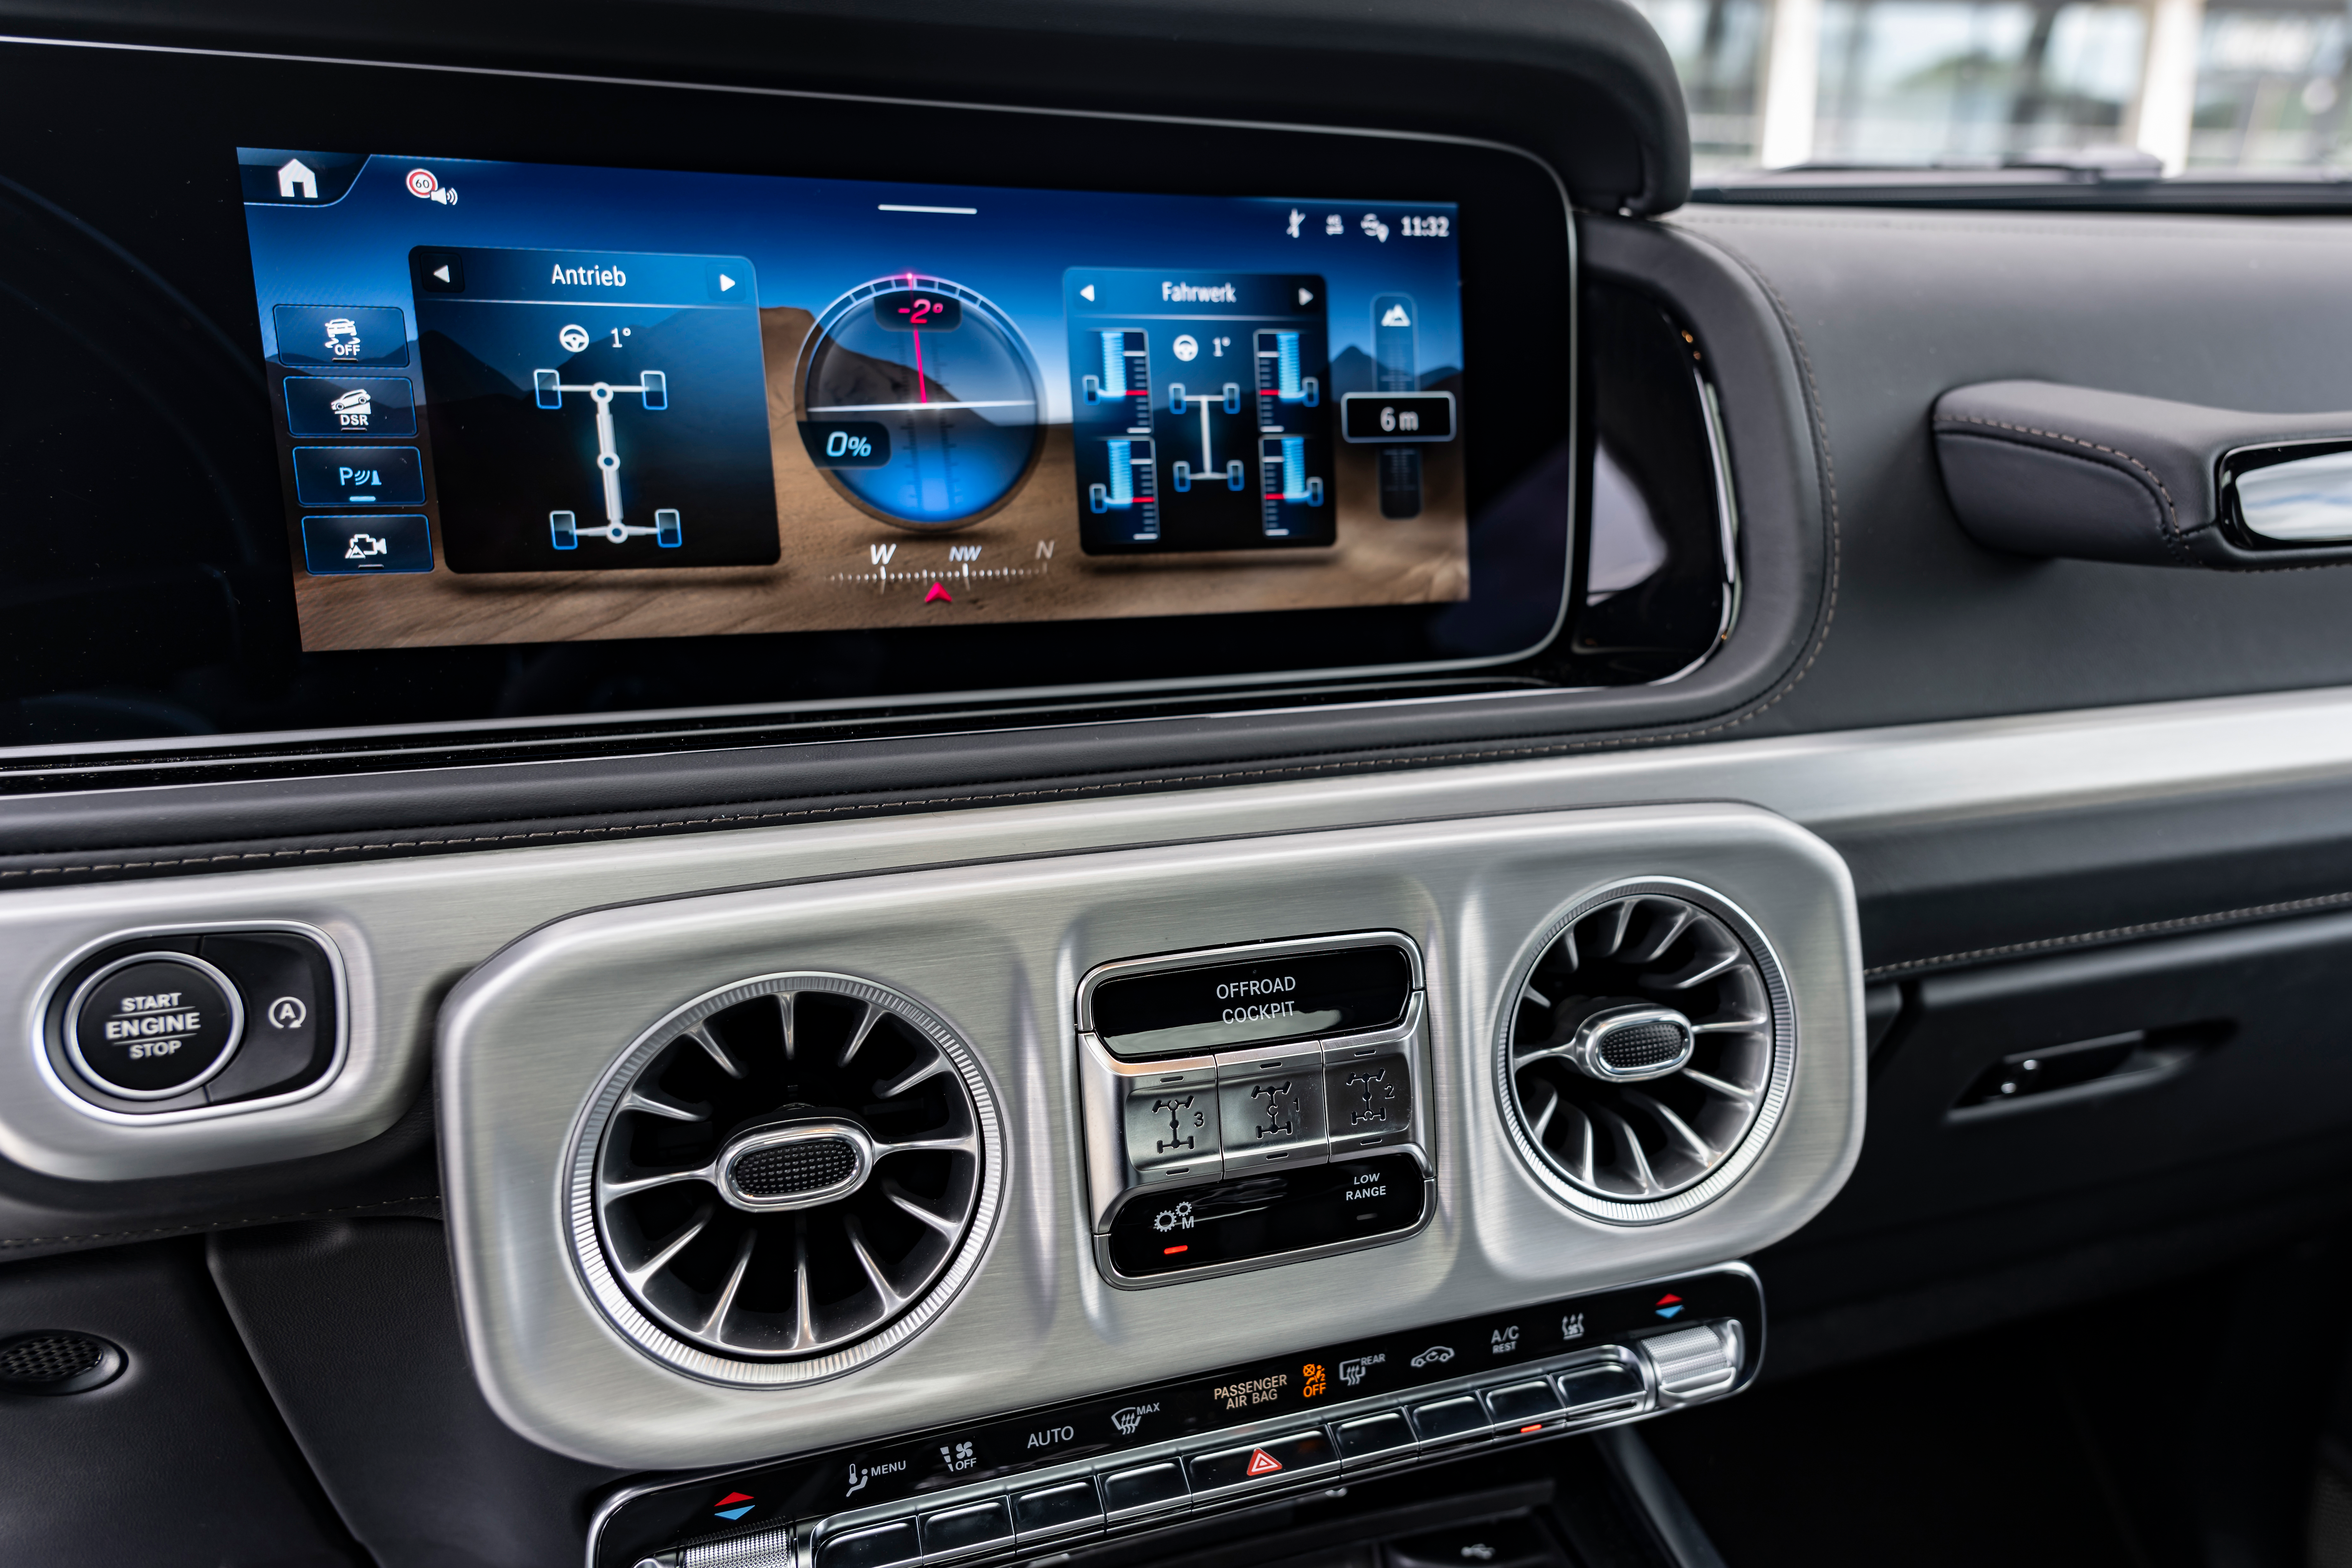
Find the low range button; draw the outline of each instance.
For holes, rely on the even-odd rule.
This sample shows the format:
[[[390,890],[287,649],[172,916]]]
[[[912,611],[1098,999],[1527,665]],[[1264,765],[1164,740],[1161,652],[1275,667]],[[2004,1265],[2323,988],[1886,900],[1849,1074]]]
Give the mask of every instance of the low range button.
[[[85,982],[71,1002],[66,1026],[75,1065],[93,1086],[107,1093],[142,1100],[179,1095],[217,1075],[236,1049],[244,1021],[243,1000],[230,979],[215,966],[193,956],[157,952],[118,960]]]

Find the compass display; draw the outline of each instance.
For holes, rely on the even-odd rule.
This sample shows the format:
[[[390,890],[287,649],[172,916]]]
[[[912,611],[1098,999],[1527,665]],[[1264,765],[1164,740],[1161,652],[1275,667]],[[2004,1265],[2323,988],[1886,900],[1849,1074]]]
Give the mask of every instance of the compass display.
[[[803,446],[838,489],[864,510],[901,527],[930,531],[962,528],[994,510],[1022,483],[1042,452],[1041,382],[1034,357],[1013,322],[983,297],[952,281],[909,273],[874,280],[847,292],[819,314],[803,350],[797,378]]]

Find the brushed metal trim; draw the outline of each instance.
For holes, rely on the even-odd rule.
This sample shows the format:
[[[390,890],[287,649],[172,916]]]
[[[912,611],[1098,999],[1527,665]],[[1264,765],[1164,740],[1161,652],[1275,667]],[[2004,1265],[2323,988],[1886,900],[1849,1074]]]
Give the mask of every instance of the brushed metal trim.
[[[126,1100],[163,1100],[186,1093],[212,1080],[228,1067],[243,1046],[246,1014],[241,990],[223,970],[196,955],[165,949],[138,952],[109,963],[81,982],[63,1010],[59,1040],[73,1067],[91,1089]],[[107,977],[134,964],[148,962],[174,962],[200,971],[215,984],[229,1005],[230,1020],[227,1039],[213,1062],[194,1078],[163,1089],[129,1089],[114,1085],[93,1068],[82,1051],[78,1029],[90,990]]]
[[[341,1071],[349,1050],[351,1024],[350,992],[341,952],[326,931],[304,922],[278,918],[219,921],[187,921],[133,928],[88,939],[53,965],[37,987],[30,1014],[34,1061],[43,1086],[65,1107],[104,1124],[138,1131],[158,1127],[205,1122],[296,1105],[324,1093]],[[294,934],[313,943],[327,960],[335,1005],[336,1029],[330,1062],[316,1080],[287,1093],[220,1106],[205,1106],[145,1114],[121,1111],[90,1101],[68,1083],[59,1072],[46,1025],[49,1005],[65,975],[98,951],[124,942],[152,938],[247,931],[275,931]],[[80,994],[97,976],[80,985],[64,1017],[62,1037],[54,1044],[79,1062],[71,1030]],[[241,1034],[210,1074],[170,1093],[184,1093],[224,1069],[243,1047]],[[236,987],[227,984],[242,1028],[244,1018]],[[6,1116],[0,1113],[0,1151],[6,1148]],[[186,954],[168,953],[163,956],[204,963]],[[215,965],[204,964],[226,984],[226,978]]]
[[[412,1100],[428,1068],[436,1009],[449,986],[519,934],[582,909],[765,883],[806,882],[904,868],[1074,854],[1138,844],[1224,844],[1263,835],[1647,802],[1738,800],[1822,830],[1883,830],[1915,822],[1957,826],[2013,813],[2079,809],[2352,774],[2352,687],[1652,749],[1600,749],[1526,760],[1003,805],[332,866],[277,865],[207,875],[0,891],[0,993],[16,1006],[16,1049],[0,1049],[0,1156],[47,1174],[91,1182],[170,1175],[286,1160],[352,1146],[387,1129]],[[343,1066],[316,1094],[220,1120],[209,1110],[120,1121],[50,1083],[39,1040],[42,987],[82,952],[146,931],[266,926],[289,920],[326,934],[344,984]]]
[[[1863,1109],[1859,947],[1849,877],[1833,851],[1801,828],[1748,806],[1681,805],[1444,819],[893,870],[609,907],[555,921],[514,942],[456,988],[442,1009],[437,1082],[448,1222],[467,1341],[478,1379],[503,1420],[541,1445],[603,1464],[669,1468],[723,1463],[938,1426],[1289,1350],[1306,1300],[1325,1336],[1370,1335],[1708,1266],[1786,1236],[1829,1201],[1858,1152]],[[986,1260],[948,1308],[885,1358],[789,1389],[736,1387],[679,1375],[614,1333],[574,1267],[560,1198],[575,1113],[646,1020],[761,969],[866,973],[915,998],[954,997],[954,1020],[996,1086],[1006,1153],[1003,1211]],[[1074,1004],[1079,977],[1102,961],[1340,926],[1344,921],[1410,934],[1424,954],[1430,1116],[1423,1132],[1437,1181],[1429,1226],[1393,1245],[1161,1289],[1120,1291],[1094,1268],[1079,1145]],[[1700,1211],[1654,1226],[1618,1227],[1561,1205],[1497,1132],[1490,1081],[1493,1020],[1527,939],[1577,894],[1643,876],[1702,877],[1773,931],[1808,1038],[1782,1124],[1746,1179]],[[548,865],[626,861],[629,846],[548,854]],[[609,899],[628,884],[609,875],[592,883]],[[1214,1324],[1215,1356],[1202,1353],[1203,1324]],[[741,847],[716,844],[738,873]]]

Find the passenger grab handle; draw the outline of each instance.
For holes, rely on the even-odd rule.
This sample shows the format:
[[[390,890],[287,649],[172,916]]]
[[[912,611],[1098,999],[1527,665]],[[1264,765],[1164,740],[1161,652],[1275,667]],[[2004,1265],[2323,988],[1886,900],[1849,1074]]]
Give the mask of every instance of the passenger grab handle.
[[[1947,392],[1933,406],[1932,432],[1946,493],[1963,529],[1982,545],[2022,554],[2145,564],[2259,571],[2352,561],[2352,413],[2268,414],[2230,410],[2038,381],[1981,383]]]

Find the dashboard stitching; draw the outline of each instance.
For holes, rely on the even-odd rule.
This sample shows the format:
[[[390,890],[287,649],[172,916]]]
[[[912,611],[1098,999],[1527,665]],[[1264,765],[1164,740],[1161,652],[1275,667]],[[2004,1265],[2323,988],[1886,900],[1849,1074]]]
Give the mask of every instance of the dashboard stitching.
[[[2155,489],[2164,502],[2164,531],[2168,548],[2186,564],[2200,564],[2188,551],[2176,504],[2160,478],[2147,465],[2122,449],[2072,435],[1974,416],[1940,413],[1934,417],[1937,424],[1968,424],[2061,441],[2119,458],[2138,470]]]
[[[2115,939],[2188,930],[2282,914],[2305,912],[2352,905],[2352,890],[2173,919],[2139,923],[2063,936],[1982,948],[1866,968],[1864,978],[1885,978],[1974,960],[2071,948]]]
[[[321,845],[62,865],[0,868],[0,882],[88,874],[131,873],[193,868],[228,869],[236,866],[410,851],[457,850],[544,846],[603,837],[653,833],[700,827],[736,828],[802,819],[1007,805],[1055,798],[1097,796],[1185,786],[1211,787],[1412,765],[1444,765],[1532,759],[1580,752],[1656,744],[1729,728],[1744,721],[1737,719],[1701,731],[1628,735],[1438,753],[1424,757],[1375,757],[1056,786],[733,813],[709,812],[693,816],[534,830]]]
[[[367,1210],[440,1201],[438,1193],[282,1215],[258,1215],[124,1230],[19,1238],[0,1238],[0,1250],[58,1244],[129,1239],[134,1237],[200,1233],[221,1229],[361,1213]]]
[[[1833,461],[1823,405],[1804,337],[1789,305],[1765,272],[1748,258],[1717,236],[1688,231],[1730,257],[1752,278],[1770,300],[1802,369],[1809,408],[1817,438],[1829,526],[1829,582],[1820,626],[1801,665],[1777,690],[1745,712],[1707,727],[1669,732],[1682,736],[1715,734],[1752,721],[1782,700],[1809,674],[1826,643],[1836,613],[1842,559],[1842,529]]]
[[[1969,232],[2007,237],[2021,234],[2072,238],[2116,239],[2117,219],[2134,220],[2130,227],[2154,243],[2202,238],[2242,247],[2245,237],[2239,226],[2251,220],[2244,216],[2106,212],[2080,214],[2073,221],[2020,215],[2006,222],[1951,213],[1947,219],[1826,214],[1789,215],[1714,204],[1695,204],[1664,217],[1677,227],[1711,224],[1843,229],[1894,229],[1939,233]],[[2309,218],[2275,222],[2263,236],[2266,244],[2291,241],[2341,247],[2347,232],[2343,226],[2319,227]],[[2173,232],[2157,232],[2168,225]]]

